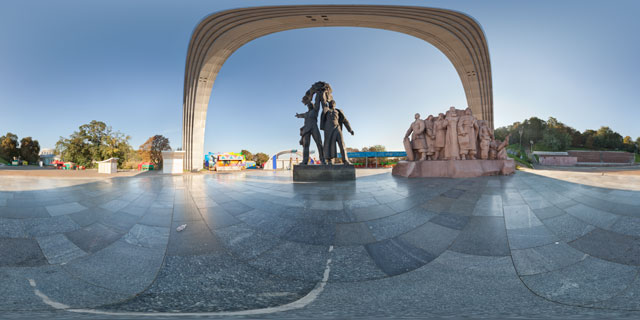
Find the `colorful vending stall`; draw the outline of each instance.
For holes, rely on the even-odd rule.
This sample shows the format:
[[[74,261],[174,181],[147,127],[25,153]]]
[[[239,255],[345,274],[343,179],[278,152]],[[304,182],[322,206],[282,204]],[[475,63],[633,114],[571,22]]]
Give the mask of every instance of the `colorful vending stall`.
[[[245,160],[244,155],[238,153],[231,152],[227,153],[218,154],[217,157],[216,162],[214,167],[209,166],[209,170],[224,171],[239,171],[245,169]]]

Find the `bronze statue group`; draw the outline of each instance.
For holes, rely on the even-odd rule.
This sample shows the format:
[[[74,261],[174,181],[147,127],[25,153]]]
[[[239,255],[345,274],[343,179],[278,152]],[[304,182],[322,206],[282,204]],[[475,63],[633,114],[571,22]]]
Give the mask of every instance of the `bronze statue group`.
[[[496,141],[492,130],[486,120],[477,120],[473,115],[471,109],[461,110],[451,107],[445,114],[441,113],[435,119],[431,114],[424,120],[420,119],[420,113],[415,113],[415,121],[411,124],[404,137],[404,146],[407,153],[407,160],[412,161],[443,160],[475,160],[479,158],[483,160],[507,159],[506,149],[509,139],[508,135],[504,142]]]
[[[302,103],[307,106],[308,111],[304,113],[296,113],[296,117],[304,119],[304,126],[300,128],[300,143],[303,147],[303,159],[301,164],[307,165],[309,161],[309,148],[311,137],[315,141],[318,151],[321,163],[332,165],[337,157],[337,146],[341,154],[343,164],[350,164],[345,150],[342,132],[343,125],[351,135],[355,134],[342,110],[336,108],[336,103],[332,95],[332,90],[329,84],[325,82],[316,82],[312,86],[305,94],[302,99]],[[320,127],[324,132],[324,143],[323,145],[318,126],[318,122],[317,118],[321,106],[322,112],[320,120]],[[311,103],[314,99],[315,94],[315,102]]]

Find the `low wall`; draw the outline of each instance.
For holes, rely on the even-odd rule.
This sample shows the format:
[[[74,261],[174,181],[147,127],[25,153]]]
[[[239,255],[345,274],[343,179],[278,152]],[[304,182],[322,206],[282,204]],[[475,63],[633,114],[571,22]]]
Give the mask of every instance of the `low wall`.
[[[575,166],[577,162],[577,157],[573,156],[553,156],[539,155],[539,162],[541,165],[556,166]]]
[[[569,156],[577,157],[577,162],[579,163],[583,162],[594,163],[600,162],[601,163],[626,163],[633,164],[635,159],[633,153],[626,152],[610,151],[568,151]]]

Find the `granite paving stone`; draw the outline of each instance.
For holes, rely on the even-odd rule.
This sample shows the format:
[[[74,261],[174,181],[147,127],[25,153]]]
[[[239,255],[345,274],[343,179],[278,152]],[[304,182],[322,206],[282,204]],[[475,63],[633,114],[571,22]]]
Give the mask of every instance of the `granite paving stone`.
[[[223,247],[219,239],[213,235],[206,224],[199,222],[175,222],[171,225],[169,242],[167,248],[167,255],[179,255],[183,256],[216,253],[222,251]],[[183,224],[186,224],[186,228],[182,231],[178,232],[177,227]]]
[[[542,223],[528,205],[510,205],[503,207],[504,213],[504,218],[506,225],[507,229],[530,228],[542,225]]]
[[[465,216],[453,214],[446,213],[442,213],[437,215],[430,219],[430,222],[449,228],[457,230],[462,230],[467,224],[470,220],[470,216]]]
[[[587,305],[612,298],[627,289],[636,276],[637,268],[630,266],[609,262],[593,257],[588,257],[582,261],[568,266],[559,270],[541,274],[521,277],[527,286],[535,293],[553,301],[576,305]]]
[[[244,224],[239,224],[216,230],[215,234],[220,240],[231,255],[242,260],[249,260],[254,258],[266,251],[282,243],[284,241],[277,237],[254,229]]]
[[[96,208],[91,208],[66,215],[70,218],[77,224],[82,227],[85,227],[94,223],[98,222],[104,216],[111,212],[101,208],[94,207]]]
[[[507,234],[509,241],[510,249],[525,249],[545,245],[560,241],[560,238],[543,225],[533,227],[529,228],[507,229]]]
[[[287,234],[298,222],[293,219],[289,219],[279,218],[276,214],[256,209],[255,209],[237,216],[237,218],[253,228],[281,237]]]
[[[606,229],[618,233],[635,237],[640,237],[640,218],[626,216],[622,216],[610,227]]]
[[[567,213],[563,210],[557,207],[553,206],[549,207],[548,207],[540,209],[534,209],[533,211],[537,217],[541,220],[556,217]]]
[[[361,222],[359,223],[354,223],[338,224],[335,226],[336,230],[334,243],[339,246],[359,245],[368,243],[377,242],[373,235],[366,223]]]
[[[393,177],[388,169],[359,169],[356,182],[293,183],[290,171],[247,170],[239,174],[213,174],[197,173],[169,176],[151,172],[129,177],[102,177],[94,179],[63,179],[37,178],[37,185],[19,176],[0,179],[0,297],[0,312],[5,318],[25,309],[30,316],[83,318],[87,315],[52,309],[60,302],[75,308],[93,308],[105,311],[214,312],[301,305],[305,307],[258,316],[268,318],[412,318],[460,316],[490,318],[638,318],[640,307],[637,302],[640,273],[640,237],[636,230],[640,213],[639,191],[625,191],[633,185],[634,176],[595,176],[585,173],[580,183],[562,180],[567,171],[521,170],[510,176],[461,179],[410,179]],[[617,190],[596,187],[599,183],[618,179]],[[176,227],[188,225],[178,233]]]
[[[478,255],[497,256],[502,256],[509,255],[509,250],[504,220],[500,217],[489,217],[473,216],[449,249],[461,253]]]
[[[100,205],[100,207],[107,210],[112,212],[116,212],[121,210],[128,206],[130,202],[121,200],[114,199],[114,200],[109,201]]]
[[[51,216],[56,216],[68,214],[81,211],[87,209],[86,207],[82,205],[77,202],[71,202],[67,203],[61,204],[56,205],[46,206],[46,208],[48,212]]]
[[[633,237],[620,234],[607,230],[596,228],[585,236],[569,243],[573,247],[588,254],[602,259],[619,263],[640,266],[640,237]]]
[[[169,312],[180,310],[184,312],[221,311],[246,310],[279,306],[298,300],[314,288],[315,283],[300,281],[292,279],[284,279],[248,266],[224,254],[209,254],[194,256],[169,256],[154,283],[147,291],[126,302],[105,306],[109,310],[118,310]],[[223,290],[219,288],[234,288],[227,290]]]
[[[122,237],[123,234],[115,231],[100,223],[94,223],[94,224],[72,231],[65,233],[66,237],[77,246],[84,251],[90,253],[96,252],[106,247]]]
[[[440,196],[430,200],[423,205],[423,207],[432,212],[440,213],[443,212],[448,212],[448,211],[451,206],[455,201],[456,200],[448,197]]]
[[[147,211],[143,217],[138,221],[139,224],[143,224],[152,226],[167,227],[171,225],[172,221],[173,209],[171,208],[156,208],[151,207]]]
[[[124,294],[136,294],[142,291],[152,283],[162,263],[165,251],[145,248],[135,245],[131,245],[123,241],[118,241],[108,247],[95,253],[79,259],[74,260],[64,265],[63,268],[72,275],[95,285]],[[117,274],[117,277],[112,276]]]
[[[149,206],[140,206],[131,204],[124,208],[119,211],[132,215],[136,216],[141,217],[146,213],[149,208]]]
[[[72,260],[86,255],[86,253],[79,248],[72,242],[66,238],[65,234],[54,234],[56,235],[45,236],[36,238],[37,241],[41,249],[49,264],[64,264]]]
[[[125,233],[129,231],[133,225],[135,225],[138,220],[140,220],[140,217],[130,214],[123,212],[108,212],[100,217],[100,223],[110,228],[119,233]]]
[[[569,246],[564,241],[541,246],[519,250],[512,250],[511,253],[516,269],[519,275],[532,275],[556,270],[586,259],[588,255]]]
[[[28,238],[29,236],[25,230],[22,219],[10,219],[0,218],[0,238]]]
[[[238,201],[233,201],[221,202],[217,200],[214,197],[214,201],[215,201],[230,214],[236,216],[240,214],[244,213],[253,209],[253,208],[249,206]]]
[[[0,267],[31,267],[48,264],[36,240],[32,239],[0,238]]]
[[[122,239],[129,244],[152,249],[164,250],[167,246],[169,235],[169,228],[165,227],[161,227],[149,226],[141,224],[135,224]]]
[[[361,281],[382,278],[388,276],[383,271],[379,269],[371,258],[364,246],[343,246],[334,248],[331,254],[332,260],[329,281],[334,282],[348,282]]]
[[[226,210],[219,206],[215,206],[211,207],[200,208],[200,213],[205,222],[211,230],[215,229],[224,228],[228,226],[240,223],[241,221],[232,215],[227,212]]]
[[[67,232],[79,229],[81,227],[73,221],[70,217],[64,215],[62,216],[57,216],[49,218],[23,219],[23,224],[25,232],[31,237],[43,236]]]
[[[321,223],[317,224],[300,222],[296,222],[286,233],[281,236],[284,239],[288,241],[298,242],[315,245],[323,245],[327,246],[333,244],[336,230],[334,224]]]
[[[419,207],[387,217],[366,222],[366,224],[369,228],[374,238],[378,241],[393,238],[416,228],[427,222],[434,214],[427,211],[423,208]]]
[[[379,269],[390,276],[394,276],[411,271],[420,267],[436,258],[436,256],[429,253],[406,242],[401,239],[395,238],[364,245],[367,251]]]
[[[582,204],[579,204],[574,206],[563,209],[568,213],[577,218],[589,224],[602,228],[607,228],[614,224],[618,218],[618,216],[614,214],[604,211],[589,207]]]
[[[590,232],[596,228],[568,214],[567,214],[556,217],[547,219],[543,221],[544,225],[548,228],[564,241],[568,242],[579,238]]]
[[[75,308],[91,308],[123,300],[128,297],[126,295],[92,285],[70,275],[58,266],[40,266],[27,268],[0,268],[0,279],[3,279],[3,284],[0,288],[0,296],[4,297],[0,301],[0,310],[37,310],[47,310],[51,308],[43,302],[41,298],[34,294],[34,289],[38,290],[51,300]],[[31,286],[29,280],[33,281],[35,288]],[[6,316],[6,311],[2,314]],[[67,314],[65,318],[71,316]]]
[[[16,219],[39,218],[47,218],[51,217],[48,212],[44,207],[0,207],[0,218],[12,218]]]
[[[353,218],[352,222],[359,222],[372,220],[390,216],[396,213],[395,211],[385,204],[377,205],[367,207],[356,208],[347,213]]]
[[[479,200],[476,203],[472,215],[477,216],[503,216],[502,204],[502,200],[501,196],[497,195],[481,195]]]
[[[451,229],[431,222],[428,222],[400,236],[398,238],[407,243],[423,250],[435,256],[439,255],[447,249],[459,235],[460,231],[455,229]]]
[[[322,279],[328,258],[329,258],[328,246],[319,246],[285,241],[265,252],[256,258],[249,261],[249,265],[273,274],[279,277],[298,280],[316,282]],[[286,255],[287,259],[283,259]]]

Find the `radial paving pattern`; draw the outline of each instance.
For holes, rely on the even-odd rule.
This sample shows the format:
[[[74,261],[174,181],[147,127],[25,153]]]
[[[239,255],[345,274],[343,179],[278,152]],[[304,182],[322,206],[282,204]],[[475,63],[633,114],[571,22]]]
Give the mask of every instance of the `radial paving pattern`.
[[[640,193],[590,187],[520,172],[513,176],[466,179],[403,179],[386,173],[360,177],[354,182],[330,183],[293,183],[288,175],[257,172],[249,174],[192,175],[173,177],[155,175],[98,181],[75,185],[65,180],[41,180],[55,188],[21,191],[34,180],[16,178],[0,180],[0,294],[0,310],[51,310],[36,291],[70,308],[91,308],[116,311],[204,312],[242,310],[279,306],[304,298],[328,273],[328,285],[315,301],[304,308],[283,315],[412,315],[461,313],[488,314],[609,314],[616,312],[640,310]],[[187,224],[186,230],[177,233],[176,226]]]

